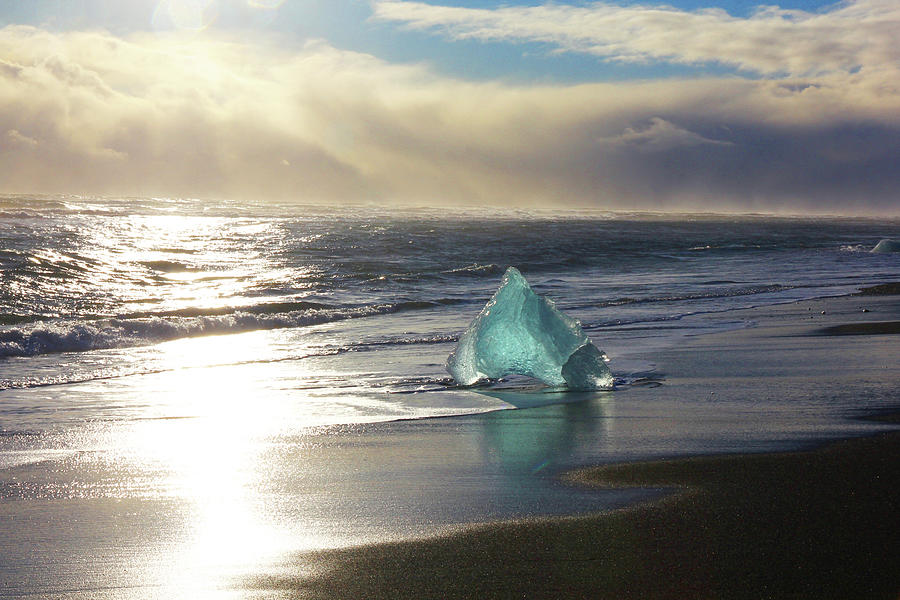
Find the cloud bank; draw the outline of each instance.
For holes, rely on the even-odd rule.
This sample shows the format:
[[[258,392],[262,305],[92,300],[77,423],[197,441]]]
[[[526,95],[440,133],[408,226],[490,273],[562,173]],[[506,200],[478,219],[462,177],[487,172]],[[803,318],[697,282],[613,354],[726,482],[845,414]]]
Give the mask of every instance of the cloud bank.
[[[320,42],[285,51],[272,44],[212,36],[138,35],[119,37],[103,32],[54,33],[30,27],[10,26],[0,31],[0,191],[273,199],[313,202],[381,201],[390,203],[531,206],[701,210],[767,210],[896,213],[900,186],[900,78],[888,67],[839,70],[816,76],[762,79],[720,78],[572,85],[515,85],[496,82],[469,82],[440,76],[424,65],[394,65],[365,54],[339,50]]]

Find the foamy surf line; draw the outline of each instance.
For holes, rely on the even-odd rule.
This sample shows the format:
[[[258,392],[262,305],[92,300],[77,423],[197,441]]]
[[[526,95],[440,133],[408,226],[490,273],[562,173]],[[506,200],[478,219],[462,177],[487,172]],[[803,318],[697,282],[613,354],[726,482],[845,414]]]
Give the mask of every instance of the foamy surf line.
[[[175,367],[102,369],[83,371],[54,376],[34,376],[19,378],[0,378],[0,391],[12,389],[22,389],[84,383],[88,382],[167,373],[177,371],[276,363],[328,357],[351,352],[363,352],[374,351],[390,346],[437,345],[456,341],[457,335],[435,335],[423,337],[393,337],[382,340],[354,343],[338,346],[328,345],[308,348],[306,352],[253,360],[244,360],[224,362],[203,362],[198,364]],[[436,389],[446,389],[449,378],[408,377],[385,383],[372,384],[373,388],[392,387],[391,393],[410,393],[405,386],[415,383],[442,386]],[[314,386],[309,389],[319,389],[325,386]]]
[[[331,308],[315,308],[268,314],[263,309],[237,310],[228,314],[207,314],[196,316],[157,316],[133,318],[116,318],[87,321],[62,320],[15,326],[0,331],[0,359],[7,357],[23,357],[54,353],[75,352],[141,346],[184,338],[265,330],[305,327],[343,320],[433,308],[449,302],[439,301],[415,301],[355,307]]]

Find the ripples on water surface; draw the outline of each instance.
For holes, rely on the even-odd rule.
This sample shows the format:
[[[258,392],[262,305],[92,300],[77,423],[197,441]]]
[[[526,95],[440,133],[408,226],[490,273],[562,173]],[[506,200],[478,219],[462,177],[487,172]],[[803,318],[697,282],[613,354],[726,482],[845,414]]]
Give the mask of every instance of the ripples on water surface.
[[[0,197],[0,593],[66,598],[242,597],[229,587],[240,573],[266,572],[282,552],[422,535],[455,524],[516,516],[609,509],[644,496],[634,491],[587,492],[558,485],[557,473],[582,463],[674,454],[772,448],[787,441],[848,431],[822,404],[852,403],[839,383],[821,398],[809,396],[805,380],[777,396],[704,399],[704,383],[683,384],[678,397],[648,386],[588,395],[543,393],[516,380],[478,391],[454,388],[443,367],[457,336],[493,292],[506,266],[517,265],[536,290],[582,321],[595,343],[607,352],[619,382],[652,381],[653,353],[694,333],[745,326],[729,309],[838,294],[897,277],[897,256],[867,252],[883,237],[897,237],[898,221],[489,211],[395,210],[363,206],[337,209],[150,199],[32,198]],[[417,419],[561,402],[568,403],[454,419]],[[867,398],[874,403],[894,389],[868,382]]]
[[[205,410],[184,398],[212,394],[213,385],[235,377],[246,394],[294,404],[289,413],[310,424],[363,421],[487,410],[499,406],[449,389],[443,362],[458,334],[495,289],[506,266],[517,265],[537,290],[580,319],[623,378],[642,366],[628,363],[628,350],[666,343],[692,329],[739,325],[723,319],[700,321],[688,317],[747,306],[842,293],[892,277],[894,257],[867,252],[880,238],[895,235],[898,223],[860,219],[811,219],[530,212],[406,210],[368,206],[333,208],[158,199],[36,198],[8,196],[0,199],[0,382],[5,429],[20,429],[70,419],[192,415]],[[396,393],[433,390],[425,396]]]

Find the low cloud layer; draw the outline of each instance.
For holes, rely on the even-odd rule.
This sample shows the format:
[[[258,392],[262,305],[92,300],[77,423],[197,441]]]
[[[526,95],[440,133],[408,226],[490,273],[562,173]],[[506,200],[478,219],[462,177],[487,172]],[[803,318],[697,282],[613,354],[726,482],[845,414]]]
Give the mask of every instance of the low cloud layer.
[[[390,64],[369,55],[343,51],[318,42],[290,52],[271,45],[210,36],[112,35],[104,32],[60,33],[16,26],[0,29],[0,191],[215,197],[337,202],[370,200],[422,204],[564,205],[603,208],[896,213],[900,186],[900,78],[889,68],[838,70],[816,76],[770,79],[718,78],[646,82],[538,86],[467,82],[439,76],[424,66]]]

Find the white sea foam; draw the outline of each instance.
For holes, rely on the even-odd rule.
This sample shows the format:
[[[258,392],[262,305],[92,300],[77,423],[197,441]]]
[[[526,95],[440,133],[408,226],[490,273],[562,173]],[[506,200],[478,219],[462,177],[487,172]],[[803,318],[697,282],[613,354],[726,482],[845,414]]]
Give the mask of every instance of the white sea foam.
[[[430,307],[432,302],[403,302],[399,303],[339,308],[317,308],[269,314],[238,310],[230,314],[217,314],[185,317],[179,316],[153,317],[126,319],[106,319],[91,321],[51,321],[11,327],[0,331],[0,357],[31,356],[50,353],[71,352],[144,345],[182,338],[260,330],[302,327],[335,321]]]

